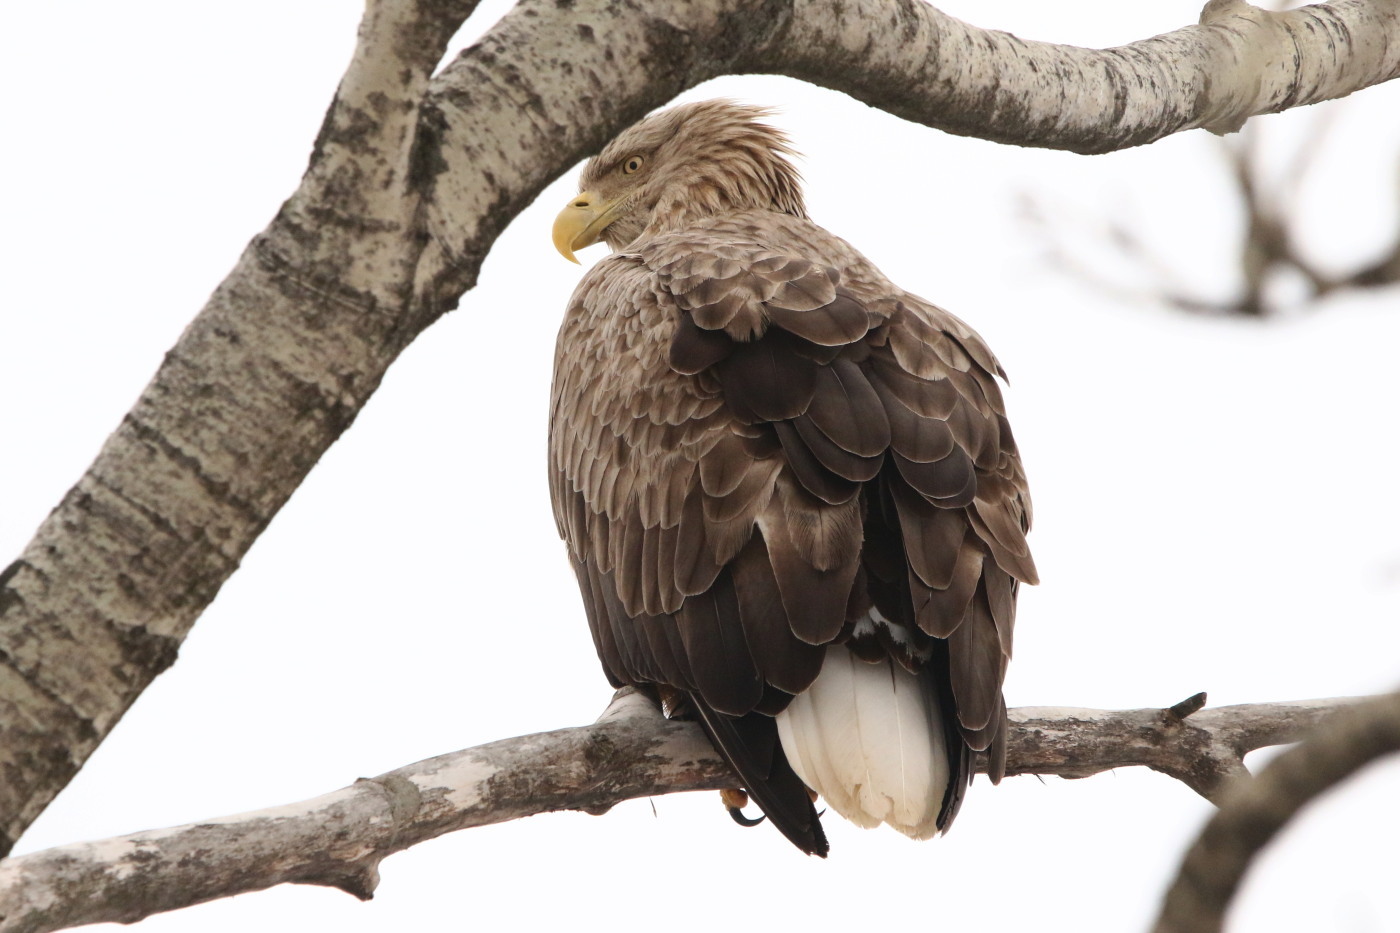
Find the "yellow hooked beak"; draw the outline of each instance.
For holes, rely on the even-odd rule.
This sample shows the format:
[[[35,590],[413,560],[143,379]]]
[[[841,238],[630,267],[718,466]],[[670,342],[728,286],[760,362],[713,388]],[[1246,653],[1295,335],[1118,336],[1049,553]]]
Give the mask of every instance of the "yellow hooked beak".
[[[553,225],[552,238],[556,249],[568,260],[579,263],[573,252],[601,241],[603,231],[615,218],[623,203],[623,199],[605,200],[593,192],[585,191],[576,196],[557,216]]]

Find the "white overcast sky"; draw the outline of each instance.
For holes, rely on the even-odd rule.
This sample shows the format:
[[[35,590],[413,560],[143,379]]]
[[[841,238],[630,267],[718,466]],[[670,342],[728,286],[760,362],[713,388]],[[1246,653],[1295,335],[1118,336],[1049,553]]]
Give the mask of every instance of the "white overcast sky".
[[[1144,277],[1105,248],[1107,219],[1131,225],[1184,287],[1205,296],[1229,291],[1240,219],[1211,136],[1195,131],[1144,149],[1091,158],[963,140],[899,121],[839,95],[784,79],[743,77],[707,83],[684,99],[724,95],[774,106],[802,152],[813,217],[863,250],[896,281],[960,314],[989,340],[1014,380],[1007,396],[1037,505],[1034,546],[1044,583],[1025,592],[1007,693],[1010,705],[1163,706],[1205,689],[1215,704],[1373,693],[1400,681],[1400,503],[1395,495],[1400,294],[1347,297],[1273,324],[1185,317],[1147,301]],[[546,499],[544,444],[554,331],[579,271],[553,253],[548,225],[575,185],[572,172],[519,216],[493,249],[476,290],[404,354],[352,428],[319,464],[194,629],[176,666],[151,687],[19,847],[19,852],[290,802],[436,754],[496,739],[591,721],[609,698]],[[186,323],[295,186],[350,51],[361,5],[348,0],[213,2],[10,4],[0,16],[0,90],[5,109],[0,318],[0,566],[12,559],[117,425]],[[292,885],[149,919],[141,931],[552,929],[880,928],[1070,931],[1144,929],[1181,851],[1209,809],[1181,784],[1137,768],[1080,782],[1017,777],[994,789],[979,778],[951,835],[925,844],[827,819],[833,850],[826,862],[800,856],[773,830],[735,828],[711,793],[629,802],[602,818],[564,813],[453,835],[388,859],[376,900],[364,905],[337,891]],[[1394,852],[1400,767],[1376,771],[1313,810],[1258,867],[1231,930],[1400,931]],[[1396,226],[1397,87],[1365,91],[1343,107],[1302,201],[1304,246],[1331,268],[1349,268],[1377,255]],[[1104,47],[1194,23],[1199,2],[954,0],[947,12],[1030,38]],[[1046,256],[1048,239],[1066,240],[1078,261],[1129,286],[1121,295],[1089,287]],[[1263,122],[1275,162],[1317,127],[1315,109]],[[481,34],[507,4],[485,2],[457,43]],[[1028,198],[1052,231],[1026,222]]]

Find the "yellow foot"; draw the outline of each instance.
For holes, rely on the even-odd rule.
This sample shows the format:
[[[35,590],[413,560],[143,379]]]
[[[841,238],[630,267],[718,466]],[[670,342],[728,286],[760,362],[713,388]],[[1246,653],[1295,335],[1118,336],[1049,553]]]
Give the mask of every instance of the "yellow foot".
[[[749,801],[748,794],[741,788],[727,788],[720,791],[722,802],[733,820],[741,826],[749,827],[756,826],[763,822],[765,817],[750,818],[744,815],[742,811]]]

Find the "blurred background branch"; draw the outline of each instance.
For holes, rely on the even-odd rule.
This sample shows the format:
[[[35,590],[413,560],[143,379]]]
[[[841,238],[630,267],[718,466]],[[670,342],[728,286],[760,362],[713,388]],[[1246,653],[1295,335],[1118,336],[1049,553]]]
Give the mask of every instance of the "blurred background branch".
[[[1342,114],[1361,119],[1380,119],[1383,102],[1347,100],[1328,102],[1302,112],[1251,119],[1240,132],[1215,140],[1216,171],[1223,171],[1237,212],[1239,234],[1234,252],[1224,257],[1235,284],[1225,293],[1213,295],[1198,266],[1186,271],[1174,266],[1170,252],[1153,243],[1154,216],[1122,210],[1093,219],[1028,193],[1022,199],[1023,214],[1041,233],[1050,262],[1093,288],[1118,299],[1155,302],[1186,312],[1209,315],[1265,318],[1316,307],[1325,299],[1345,291],[1387,289],[1400,279],[1400,152],[1394,153],[1392,178],[1370,178],[1353,172],[1351,158],[1322,159]],[[1306,197],[1309,186],[1322,190],[1331,204],[1388,202],[1391,229],[1372,255],[1338,269],[1313,254],[1319,229]],[[1198,188],[1182,190],[1182,199],[1204,201],[1207,193]],[[1101,251],[1108,250],[1119,271],[1107,273]],[[1221,204],[1201,204],[1202,217],[1218,214]],[[1089,242],[1070,242],[1075,227]],[[1171,179],[1158,176],[1154,183],[1170,185]]]

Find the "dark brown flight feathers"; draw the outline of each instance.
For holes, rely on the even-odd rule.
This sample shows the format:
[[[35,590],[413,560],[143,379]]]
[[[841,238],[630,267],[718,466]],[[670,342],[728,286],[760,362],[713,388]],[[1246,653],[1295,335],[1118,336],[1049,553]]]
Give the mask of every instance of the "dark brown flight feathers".
[[[649,179],[638,192],[630,228],[641,232],[587,272],[571,301],[558,339],[550,427],[550,478],[556,517],[577,574],[599,656],[613,685],[663,685],[681,693],[766,814],[800,849],[824,855],[826,842],[815,810],[781,751],[772,717],[816,678],[827,645],[844,641],[865,658],[887,653],[912,670],[928,670],[949,722],[952,782],[939,825],[952,821],[970,776],[972,752],[988,751],[994,781],[1004,764],[1006,719],[1001,687],[1011,651],[1017,584],[1037,582],[1027,543],[1031,501],[997,381],[1001,369],[984,342],[960,320],[894,285],[850,245],[806,219],[782,137],[753,119],[759,113],[724,101],[664,112],[669,136],[639,124],[608,147],[589,167],[595,181],[644,143]],[[911,634],[853,629],[873,609]]]

